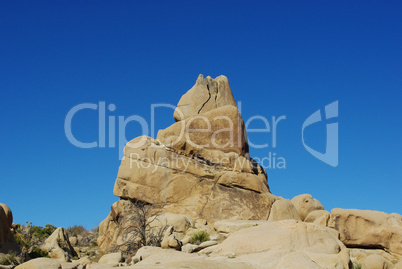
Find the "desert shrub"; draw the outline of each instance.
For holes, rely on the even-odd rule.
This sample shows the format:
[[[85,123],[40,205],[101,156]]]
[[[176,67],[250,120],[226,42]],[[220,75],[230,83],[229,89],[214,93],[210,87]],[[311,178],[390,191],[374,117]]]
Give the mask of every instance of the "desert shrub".
[[[77,239],[77,246],[97,246],[97,244],[96,240],[98,236],[98,228],[96,228],[91,231],[87,230],[84,226],[80,225],[76,225],[66,229],[67,233],[70,238],[72,237],[76,237]]]
[[[6,256],[0,259],[0,265],[18,265],[18,260],[17,262],[16,255],[13,253],[11,253]]]
[[[99,234],[99,227],[100,226],[96,227],[92,230],[93,234],[94,232],[97,237]]]
[[[209,240],[209,234],[207,232],[203,231],[199,231],[192,235],[190,239],[190,243],[194,244],[198,244],[197,245],[201,243]]]
[[[8,257],[4,257],[0,259],[0,265],[12,265],[9,260]]]
[[[37,258],[43,257],[50,258],[50,257],[47,252],[39,248],[35,248],[30,252],[28,254],[32,259]]]
[[[50,224],[46,224],[44,228],[40,226],[31,225],[29,229],[29,233],[34,237],[38,238],[39,240],[44,239],[50,236],[56,229],[56,227]]]
[[[30,241],[28,235],[23,233],[20,231],[15,231],[17,232],[13,233],[14,238],[17,243],[22,249],[23,250],[28,250],[30,247]]]
[[[14,230],[13,234],[14,238],[21,248],[24,253],[28,253],[33,249],[39,247],[45,240],[48,237],[56,230],[56,227],[50,224],[46,224],[44,228],[40,226],[36,226],[31,223],[33,222],[26,222],[26,227],[25,225],[17,224]]]
[[[74,225],[76,226],[68,227],[66,230],[68,234],[70,237],[73,236],[77,237],[79,235],[83,236],[87,234],[88,232],[88,231],[84,226],[80,225]]]

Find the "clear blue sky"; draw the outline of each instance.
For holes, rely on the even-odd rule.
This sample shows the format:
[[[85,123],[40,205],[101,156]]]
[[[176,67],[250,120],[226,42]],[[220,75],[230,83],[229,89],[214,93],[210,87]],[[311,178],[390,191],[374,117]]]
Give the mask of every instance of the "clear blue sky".
[[[402,173],[401,147],[402,27],[402,5],[400,1],[229,1],[18,1],[3,1],[0,5],[0,83],[1,137],[0,202],[8,204],[14,212],[14,222],[32,221],[36,225],[52,224],[67,227],[79,223],[91,229],[106,217],[113,202],[119,199],[113,196],[113,187],[120,162],[117,148],[80,149],[70,144],[64,132],[64,120],[69,110],[79,104],[105,102],[117,106],[114,112],[108,111],[106,117],[139,115],[149,121],[151,103],[166,103],[176,105],[179,99],[194,83],[199,73],[215,77],[222,74],[228,76],[235,99],[242,102],[242,113],[245,120],[256,115],[267,117],[286,115],[286,119],[278,124],[276,148],[251,149],[251,156],[262,158],[274,153],[286,159],[286,169],[267,169],[272,193],[287,198],[309,192],[329,210],[335,207],[369,209],[401,213]],[[335,100],[339,100],[339,121],[339,165],[334,168],[314,158],[302,145],[301,128],[305,118]],[[97,140],[98,124],[97,111],[84,110],[73,119],[73,132],[78,139],[88,142]],[[306,143],[321,152],[325,151],[325,121],[306,129]],[[165,128],[174,122],[171,110],[161,109],[157,111],[156,129]],[[255,133],[248,136],[255,143],[271,142],[271,133]],[[126,127],[127,138],[131,139],[141,134],[140,125],[133,122]],[[250,127],[259,128],[262,122],[255,121]]]

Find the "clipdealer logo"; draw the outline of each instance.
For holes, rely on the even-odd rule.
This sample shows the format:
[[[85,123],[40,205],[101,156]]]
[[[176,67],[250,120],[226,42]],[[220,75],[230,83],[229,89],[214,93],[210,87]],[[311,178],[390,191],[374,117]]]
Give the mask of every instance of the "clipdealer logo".
[[[305,143],[304,136],[304,132],[305,128],[314,124],[323,121],[322,117],[321,110],[317,110],[307,118],[304,122],[302,126],[302,141],[303,145],[308,152],[316,158],[329,165],[333,167],[338,167],[338,122],[328,123],[326,125],[326,150],[324,154],[310,147]],[[334,118],[338,118],[338,100],[325,106],[324,112],[325,120],[333,119]]]

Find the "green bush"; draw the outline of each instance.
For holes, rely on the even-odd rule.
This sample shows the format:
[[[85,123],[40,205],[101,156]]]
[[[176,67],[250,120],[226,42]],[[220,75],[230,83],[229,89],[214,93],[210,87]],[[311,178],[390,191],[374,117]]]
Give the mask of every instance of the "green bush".
[[[362,268],[362,264],[358,262],[354,262],[356,263],[353,263],[353,265],[352,269],[361,269]]]
[[[50,224],[45,224],[45,228],[38,226],[33,225],[32,222],[26,222],[26,227],[25,225],[17,224],[15,229],[13,235],[16,241],[21,247],[23,252],[28,252],[30,248],[35,248],[42,244],[46,238],[50,236],[56,229],[56,227]]]
[[[199,231],[192,235],[190,239],[190,243],[194,244],[198,244],[197,245],[201,243],[209,240],[209,234],[207,232],[203,231]]]
[[[28,254],[32,259],[37,258],[43,257],[50,258],[50,257],[47,252],[39,248],[35,248],[29,253]]]
[[[12,265],[7,257],[4,257],[0,259],[0,265]]]
[[[6,256],[0,259],[0,265],[18,265],[18,261],[16,259],[16,255],[13,253],[11,253]]]
[[[39,239],[44,239],[50,236],[56,229],[56,227],[50,224],[46,224],[45,227],[45,228],[38,226],[32,225],[29,229],[29,234],[30,234],[34,237],[38,238]]]

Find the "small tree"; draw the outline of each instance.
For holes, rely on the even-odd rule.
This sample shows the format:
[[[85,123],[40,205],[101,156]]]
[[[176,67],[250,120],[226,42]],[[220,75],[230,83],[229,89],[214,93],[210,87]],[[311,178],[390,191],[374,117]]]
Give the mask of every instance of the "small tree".
[[[136,200],[132,201],[133,205],[132,211],[130,211],[130,215],[125,218],[124,222],[129,224],[124,229],[122,236],[124,243],[120,245],[116,246],[115,250],[118,249],[122,250],[127,253],[132,252],[144,246],[160,246],[167,226],[167,224],[162,222],[158,217],[162,212],[158,206],[154,204],[150,204]]]

